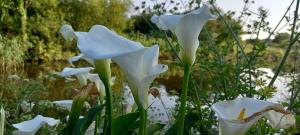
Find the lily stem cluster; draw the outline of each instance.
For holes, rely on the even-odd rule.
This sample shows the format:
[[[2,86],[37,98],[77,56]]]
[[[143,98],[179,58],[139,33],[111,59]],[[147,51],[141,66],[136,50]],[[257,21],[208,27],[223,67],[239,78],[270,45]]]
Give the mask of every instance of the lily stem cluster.
[[[186,110],[186,104],[187,98],[188,86],[190,75],[191,69],[191,65],[189,64],[184,64],[184,73],[182,89],[180,100],[180,106],[179,115],[178,119],[179,117],[177,124],[177,135],[183,135],[184,127],[185,116]]]
[[[143,107],[139,107],[140,119],[140,120],[139,135],[146,135],[147,133],[147,126],[146,128],[147,122],[147,110],[142,108]]]
[[[294,36],[294,34],[297,32],[295,31],[296,27],[298,18],[298,12],[300,0],[297,0],[296,6],[293,23],[290,37],[288,47],[287,47],[284,55],[274,75],[268,86],[272,86],[274,83],[286,60],[289,54],[292,47],[295,43],[294,41],[297,41],[299,37],[297,36],[299,35]]]
[[[106,101],[105,99],[106,109],[106,134],[112,134],[112,99],[111,86],[110,81],[111,77],[110,60],[95,60],[95,63],[96,71],[102,80],[105,87]]]

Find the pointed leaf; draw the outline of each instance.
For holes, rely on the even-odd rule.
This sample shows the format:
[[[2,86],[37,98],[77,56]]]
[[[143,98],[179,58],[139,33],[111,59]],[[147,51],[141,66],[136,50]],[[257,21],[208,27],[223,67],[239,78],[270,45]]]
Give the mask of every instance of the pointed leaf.
[[[165,125],[164,124],[156,123],[154,124],[153,124],[147,127],[147,135],[152,135],[163,128]]]
[[[98,113],[101,112],[105,105],[105,104],[102,105],[97,105],[89,110],[88,114],[81,120],[81,118],[78,122],[76,126],[76,128],[74,128],[73,133],[80,135],[78,134],[84,134],[89,127],[95,119]]]
[[[184,135],[189,135],[189,132],[188,132],[191,127],[199,120],[199,116],[198,118],[197,114],[193,113],[188,113],[185,118],[184,131]],[[173,135],[177,133],[177,123],[176,123],[166,131],[165,135]]]
[[[120,116],[116,118],[112,121],[112,128],[115,129],[112,134],[117,135],[123,135],[127,133],[131,128],[134,124],[137,119],[138,117],[139,119],[139,113],[137,112],[133,112],[135,113],[130,113]]]
[[[78,121],[79,121],[79,117],[82,110],[84,106],[84,104],[88,96],[88,94],[90,87],[86,87],[75,97],[74,98],[70,114],[69,113],[69,117],[67,125],[63,130],[63,134],[68,134],[72,133],[73,129],[75,128]]]

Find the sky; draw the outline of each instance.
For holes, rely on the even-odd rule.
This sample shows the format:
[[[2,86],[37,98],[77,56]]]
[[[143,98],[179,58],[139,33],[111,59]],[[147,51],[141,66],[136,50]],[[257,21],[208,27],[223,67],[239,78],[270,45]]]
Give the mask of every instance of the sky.
[[[267,21],[269,21],[271,29],[272,28],[274,28],[280,20],[281,18],[292,1],[293,0],[255,0],[255,4],[250,4],[248,7],[249,10],[257,13],[257,8],[262,7],[268,11],[268,16]],[[244,4],[243,0],[217,0],[216,2],[217,6],[218,6],[224,10],[225,12],[230,10],[231,11],[235,11],[236,13],[236,17],[239,15],[242,10],[244,6]],[[140,5],[142,1],[146,1],[148,3],[153,3],[157,1],[167,1],[165,0],[134,0],[134,5]],[[280,31],[278,32],[288,32],[288,27],[283,27],[286,23],[286,21],[283,21],[282,25],[279,26]],[[252,21],[253,20],[257,20],[258,15],[253,15],[245,20],[246,24]],[[266,33],[261,33],[259,37],[262,39],[268,36],[268,34]],[[287,14],[292,16],[293,12],[295,8],[295,6],[293,6],[291,11]],[[180,3],[184,3],[188,0],[173,0],[176,1],[184,1]],[[245,35],[241,38],[249,38],[249,35]],[[296,0],[293,4],[295,5]],[[171,0],[166,0],[169,1]]]

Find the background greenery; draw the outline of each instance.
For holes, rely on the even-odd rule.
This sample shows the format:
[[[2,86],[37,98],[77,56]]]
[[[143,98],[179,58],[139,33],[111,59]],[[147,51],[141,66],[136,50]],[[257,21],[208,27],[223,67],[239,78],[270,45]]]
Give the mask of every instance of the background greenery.
[[[171,0],[166,2],[159,2],[153,5],[145,1],[135,8],[130,0],[5,0],[0,0],[0,58],[1,69],[0,102],[10,113],[7,124],[8,134],[12,129],[11,124],[27,118],[28,113],[19,112],[19,104],[23,101],[36,102],[40,100],[49,100],[62,99],[66,97],[72,97],[72,89],[78,87],[72,83],[68,85],[64,83],[63,78],[59,78],[55,81],[51,81],[52,74],[46,73],[51,70],[60,71],[65,64],[56,63],[65,60],[72,56],[79,53],[76,47],[76,41],[69,43],[65,42],[59,32],[60,27],[64,24],[71,24],[76,31],[88,31],[90,27],[96,24],[101,24],[132,40],[138,41],[147,47],[156,44],[160,44],[160,62],[169,65],[170,70],[157,79],[156,84],[165,84],[168,90],[180,91],[182,73],[180,63],[176,55],[179,49],[176,39],[170,32],[161,31],[149,20],[153,14],[175,13],[187,12],[200,6],[201,1],[195,0],[190,0],[187,9],[179,10],[180,2]],[[264,99],[270,97],[275,90],[271,87],[266,87],[260,91],[255,91],[255,82],[248,77],[249,74],[254,75],[253,70],[260,67],[268,67],[276,70],[290,41],[290,33],[274,33],[276,38],[260,40],[256,38],[242,41],[240,35],[247,33],[253,33],[255,38],[260,31],[273,32],[265,20],[268,16],[267,12],[261,7],[257,12],[257,20],[248,25],[248,30],[243,30],[244,24],[240,18],[253,15],[248,11],[242,11],[239,19],[235,17],[236,13],[232,12],[223,12],[221,8],[215,7],[213,12],[220,15],[217,21],[210,21],[206,24],[199,37],[200,43],[195,64],[192,69],[192,77],[190,84],[189,99],[195,106],[189,108],[189,112],[197,114],[197,120],[193,125],[193,129],[204,134],[216,134],[215,126],[217,121],[209,107],[216,102],[228,99],[233,99],[240,95],[252,97],[256,96]],[[293,46],[281,73],[299,73],[299,39]],[[49,65],[52,69],[46,69],[40,76],[35,73],[25,73],[24,77],[30,80],[8,80],[7,75],[14,73],[20,73],[29,64],[35,63]],[[300,88],[298,82],[300,78],[295,76],[293,83],[290,84],[295,98],[289,102],[284,104],[299,117],[300,111],[299,94]],[[254,133],[263,134],[278,132],[266,125],[266,121],[262,120],[248,134]],[[295,127],[281,133],[291,133],[298,132]],[[32,113],[29,117],[44,111],[36,108],[38,113]],[[60,117],[64,114],[49,115],[47,116]],[[257,128],[264,126],[264,130]],[[245,5],[250,2],[245,0]],[[114,112],[118,114],[118,108]],[[62,67],[55,67],[61,64]],[[240,74],[245,72],[248,74]]]

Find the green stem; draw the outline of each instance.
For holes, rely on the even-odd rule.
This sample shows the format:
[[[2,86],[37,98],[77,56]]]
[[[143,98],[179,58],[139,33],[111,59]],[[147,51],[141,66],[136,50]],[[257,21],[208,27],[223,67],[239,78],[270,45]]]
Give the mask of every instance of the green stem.
[[[300,0],[297,0],[295,13],[293,23],[292,29],[289,41],[289,43],[288,47],[287,47],[284,55],[279,65],[279,66],[274,74],[274,77],[273,75],[272,79],[268,85],[269,86],[273,86],[274,83],[286,60],[288,56],[293,44],[294,44],[293,39],[294,41],[294,36],[297,23],[298,17],[298,12]],[[296,37],[297,39],[297,36]]]
[[[141,107],[139,107],[140,119],[140,120],[139,135],[146,135],[147,131],[146,133],[147,127],[146,129],[147,121],[147,110],[146,110]]]
[[[101,112],[97,114],[96,119],[95,127],[96,127],[98,127],[94,129],[96,130],[94,130],[94,135],[97,135],[98,133],[99,128],[98,128],[99,126],[100,128],[102,117],[102,111],[99,111]],[[98,103],[97,104],[101,106],[103,104],[103,100],[102,97],[99,96],[98,99]]]
[[[220,12],[215,5],[212,4],[213,7],[216,12],[220,18],[221,20],[230,31],[230,32],[233,37],[233,38],[236,42],[241,51],[242,54],[246,60],[247,61],[249,61],[249,59],[245,52],[244,53],[244,49],[236,33],[232,28],[231,26],[225,19],[221,14]]]
[[[95,60],[95,71],[97,72],[105,87],[105,91],[106,95],[105,98],[106,98],[105,102],[106,106],[106,112],[105,110],[106,116],[106,126],[107,124],[106,130],[106,134],[111,135],[112,133],[112,97],[110,81],[111,78],[110,59],[106,59],[102,60]],[[102,130],[104,130],[105,128]]]
[[[180,107],[177,125],[177,135],[183,135],[184,127],[185,116],[186,110],[186,104],[187,98],[188,86],[190,75],[191,69],[191,65],[187,64],[184,64],[184,75],[182,89],[180,100]]]

